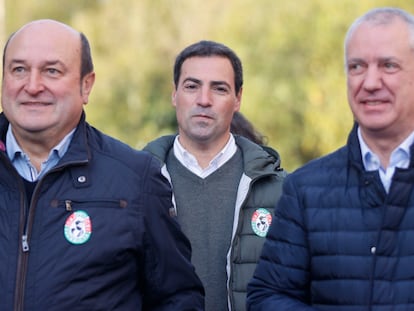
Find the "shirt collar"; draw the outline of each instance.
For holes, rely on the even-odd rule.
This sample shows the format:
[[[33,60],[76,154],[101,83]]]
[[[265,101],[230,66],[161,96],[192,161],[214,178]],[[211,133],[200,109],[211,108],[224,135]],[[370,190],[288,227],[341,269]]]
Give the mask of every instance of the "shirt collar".
[[[176,136],[174,143],[174,154],[179,161],[186,167],[191,171],[201,177],[205,177],[216,170],[229,160],[237,151],[237,146],[235,142],[234,136],[230,133],[230,137],[227,143],[224,147],[210,162],[208,167],[204,169],[200,167],[195,156],[185,149],[179,141],[179,135]]]
[[[414,131],[391,153],[390,162],[390,166],[397,166],[401,168],[407,168],[409,164],[410,158],[410,147],[414,142]],[[362,136],[361,131],[359,126],[357,132],[360,145],[362,158],[365,169],[369,171],[377,170],[381,168],[381,164],[377,155],[373,153],[365,142]]]
[[[6,135],[6,149],[8,156],[11,161],[14,161],[16,157],[21,155],[25,155],[24,151],[20,147],[12,131],[11,123],[8,128]],[[50,158],[52,154],[56,154],[60,160],[66,152],[68,148],[76,128],[75,128],[65,136],[50,152],[48,158]]]

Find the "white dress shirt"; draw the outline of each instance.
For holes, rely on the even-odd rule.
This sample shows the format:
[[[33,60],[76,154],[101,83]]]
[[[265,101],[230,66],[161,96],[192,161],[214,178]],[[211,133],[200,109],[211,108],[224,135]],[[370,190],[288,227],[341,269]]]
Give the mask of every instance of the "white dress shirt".
[[[175,139],[173,148],[174,154],[180,163],[196,175],[201,178],[205,178],[215,171],[229,160],[236,152],[237,148],[234,137],[231,133],[229,140],[222,150],[212,159],[208,166],[204,169],[200,166],[196,158],[189,152],[183,147],[179,141],[179,134]]]

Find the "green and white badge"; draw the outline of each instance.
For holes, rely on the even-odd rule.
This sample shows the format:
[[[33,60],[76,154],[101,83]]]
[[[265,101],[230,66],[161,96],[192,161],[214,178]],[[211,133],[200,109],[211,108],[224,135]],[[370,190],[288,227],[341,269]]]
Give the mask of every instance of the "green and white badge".
[[[72,213],[66,220],[64,228],[64,235],[68,242],[77,245],[86,243],[89,239],[92,233],[92,225],[91,220],[89,216],[85,211],[80,210]]]
[[[264,208],[258,208],[253,214],[251,220],[251,225],[252,229],[255,233],[257,235],[261,237],[265,237],[269,229],[272,219],[271,213],[266,209]]]

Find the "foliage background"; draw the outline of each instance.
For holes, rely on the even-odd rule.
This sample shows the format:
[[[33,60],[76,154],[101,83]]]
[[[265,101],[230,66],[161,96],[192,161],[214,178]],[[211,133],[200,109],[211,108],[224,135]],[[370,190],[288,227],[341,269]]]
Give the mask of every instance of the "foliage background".
[[[303,0],[292,1],[272,0],[138,0],[0,0],[0,38],[3,44],[11,32],[30,20],[41,18],[53,18],[69,24],[87,35],[91,44],[97,78],[90,102],[86,107],[87,119],[96,127],[140,149],[149,141],[161,135],[176,132],[175,112],[171,105],[172,77],[172,68],[175,57],[185,46],[202,39],[219,41],[233,48],[243,61],[244,69],[244,90],[241,110],[268,139],[268,144],[278,150],[282,157],[282,165],[290,171],[314,158],[332,151],[345,143],[349,131],[352,125],[352,117],[347,105],[345,77],[343,67],[343,39],[347,29],[354,19],[375,6],[398,6],[414,14],[414,1],[396,0]]]

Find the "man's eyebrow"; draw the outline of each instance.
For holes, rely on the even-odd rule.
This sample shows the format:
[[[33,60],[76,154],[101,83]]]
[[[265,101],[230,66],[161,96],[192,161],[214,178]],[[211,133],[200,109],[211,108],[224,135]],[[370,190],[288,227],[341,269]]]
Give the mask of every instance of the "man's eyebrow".
[[[24,60],[18,59],[11,59],[8,64],[9,66],[13,64],[24,64],[25,62]]]
[[[58,64],[64,66],[65,66],[64,63],[59,60],[52,60],[48,61],[43,62],[47,65],[54,65]]]
[[[347,63],[360,63],[365,61],[361,58],[359,58],[353,57],[355,58],[351,58],[347,59]]]
[[[224,84],[230,86],[230,84],[228,82],[220,80],[212,80],[214,81],[210,81],[209,84],[214,85]],[[202,80],[196,78],[190,77],[188,77],[184,79],[183,82],[189,81],[202,84]]]
[[[220,80],[212,80],[214,81],[210,81],[209,84],[211,86],[215,86],[224,85],[230,89],[232,89],[230,84],[228,82]],[[184,83],[188,81],[201,85],[203,84],[202,80],[197,79],[192,77],[188,77],[184,79],[182,83]]]
[[[229,88],[231,89],[231,85],[225,81],[212,81],[211,80],[210,85],[214,86],[221,85],[225,85]]]
[[[199,84],[203,83],[202,82],[201,80],[191,77],[188,77],[186,78],[182,81],[183,83],[188,81],[193,82]]]

